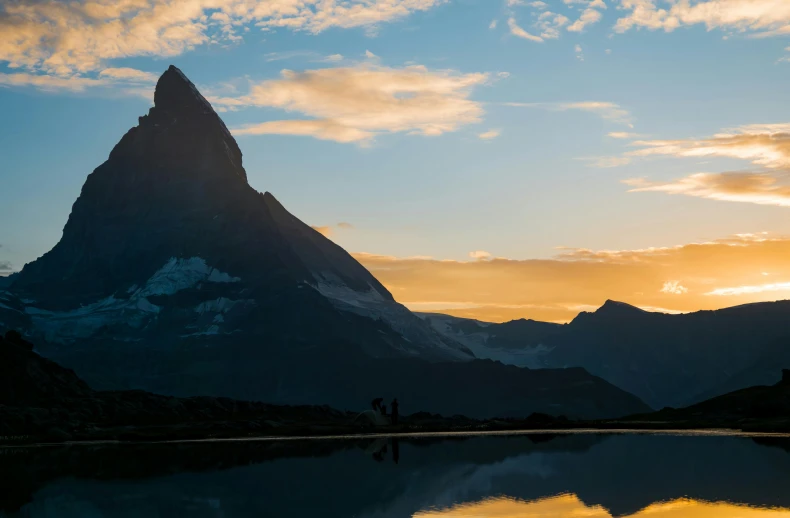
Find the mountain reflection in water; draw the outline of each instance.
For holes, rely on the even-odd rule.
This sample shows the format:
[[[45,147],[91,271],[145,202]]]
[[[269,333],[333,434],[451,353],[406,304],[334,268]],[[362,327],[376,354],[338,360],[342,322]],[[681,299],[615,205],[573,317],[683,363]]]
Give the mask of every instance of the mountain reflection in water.
[[[758,518],[790,515],[790,444],[787,439],[708,436],[628,435],[543,435],[532,435],[455,438],[252,441],[95,446],[79,445],[55,448],[0,448],[0,516],[5,517],[239,517],[348,518],[453,517],[466,518],[557,517]]]

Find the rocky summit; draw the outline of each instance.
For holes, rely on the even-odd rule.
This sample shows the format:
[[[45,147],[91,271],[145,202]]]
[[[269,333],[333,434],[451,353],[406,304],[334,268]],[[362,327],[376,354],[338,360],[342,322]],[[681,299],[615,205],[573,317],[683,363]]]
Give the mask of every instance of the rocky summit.
[[[276,403],[330,404],[342,408],[360,407],[376,396],[409,394],[416,410],[447,411],[454,396],[468,394],[466,415],[484,415],[495,398],[499,415],[526,415],[536,410],[588,417],[621,415],[644,410],[644,405],[636,398],[579,369],[553,375],[478,361],[466,346],[440,332],[396,302],[384,286],[344,250],[288,212],[270,193],[260,193],[249,185],[239,146],[211,105],[179,69],[171,66],[157,82],[153,108],[117,144],[106,161],[89,175],[65,225],[62,238],[53,249],[25,267],[0,290],[0,328],[19,328],[39,345],[38,352],[74,370],[93,387],[104,389],[140,388],[167,394],[225,396]],[[535,393],[508,393],[535,388]]]

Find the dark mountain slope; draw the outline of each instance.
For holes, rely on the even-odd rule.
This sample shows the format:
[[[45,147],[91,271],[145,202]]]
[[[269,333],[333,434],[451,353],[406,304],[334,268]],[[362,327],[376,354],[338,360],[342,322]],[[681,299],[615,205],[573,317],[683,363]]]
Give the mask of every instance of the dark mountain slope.
[[[570,324],[562,325],[525,321],[491,324],[438,315],[425,316],[438,331],[465,344],[479,357],[494,358],[509,364],[553,368],[579,366],[636,395],[657,409],[666,406],[679,407],[731,391],[753,385],[775,383],[778,379],[777,366],[790,365],[790,301],[751,304],[719,310],[676,315],[648,312],[621,302],[608,301],[595,312],[581,312]]]
[[[394,300],[389,292],[348,253],[289,213],[270,193],[260,194],[248,184],[239,147],[209,103],[177,68],[171,66],[157,83],[154,106],[118,143],[106,161],[90,174],[64,228],[62,239],[51,251],[26,266],[1,293],[0,327],[22,327],[39,345],[38,352],[62,364],[99,389],[140,389],[182,396],[222,396],[284,404],[328,404],[340,408],[361,408],[380,393],[409,394],[422,410],[487,415],[494,409],[504,415],[526,416],[535,409],[568,416],[609,417],[644,410],[642,402],[581,370],[540,373],[477,361],[467,347],[442,334]],[[468,408],[457,407],[456,397],[468,401]]]

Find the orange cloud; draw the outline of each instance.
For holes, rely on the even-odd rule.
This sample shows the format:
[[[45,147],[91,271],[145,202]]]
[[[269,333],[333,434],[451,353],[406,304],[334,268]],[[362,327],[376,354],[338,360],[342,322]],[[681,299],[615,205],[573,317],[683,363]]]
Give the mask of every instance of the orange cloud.
[[[741,234],[713,241],[667,247],[625,250],[562,249],[553,259],[519,260],[486,256],[481,252],[474,253],[468,261],[442,260],[421,257],[403,258],[362,253],[352,254],[391,290],[397,300],[416,311],[439,312],[483,320],[498,321],[525,318],[553,321],[569,321],[580,312],[596,308],[608,299],[621,300],[649,311],[684,312],[719,308],[745,303],[790,297],[790,238],[765,234]]]
[[[760,170],[712,173],[701,172],[671,181],[653,181],[643,178],[628,179],[623,182],[632,187],[631,192],[662,192],[670,194],[680,194],[717,200],[744,202],[767,205],[790,206],[790,124],[754,124],[731,129],[705,139],[689,139],[637,141],[631,145],[641,148],[627,153],[621,158],[629,162],[633,158],[660,156],[684,158],[719,157],[745,160]]]
[[[320,233],[325,237],[330,238],[332,234],[332,228],[329,226],[312,226],[313,229]]]
[[[244,25],[254,24],[264,30],[280,28],[317,33],[333,27],[365,27],[402,18],[416,11],[425,11],[439,4],[444,0],[371,0],[348,2],[327,2],[320,0],[79,0],[65,2],[55,1],[19,0],[0,3],[0,60],[9,63],[12,67],[66,76],[100,69],[107,60],[138,56],[175,56],[204,43],[226,40],[238,41]]]
[[[235,134],[273,134],[303,135],[346,143],[350,142],[367,143],[380,133],[405,133],[433,136],[458,130],[462,126],[479,122],[484,112],[481,104],[469,98],[474,87],[484,84],[489,80],[489,75],[482,73],[463,74],[448,70],[430,70],[421,65],[393,68],[382,66],[373,61],[351,67],[326,68],[299,72],[283,69],[280,79],[266,81],[253,85],[248,95],[232,100],[234,108],[241,105],[277,108],[290,112],[296,112],[311,119],[271,121],[233,129]],[[216,99],[216,104],[223,105],[223,99]]]
[[[317,231],[326,237],[330,239],[333,234],[335,229],[345,230],[349,230],[354,229],[353,225],[347,222],[340,222],[335,225],[325,226],[313,226],[310,227]]]
[[[655,0],[620,0],[620,9],[631,12],[618,20],[614,29],[618,32],[624,32],[634,28],[644,27],[651,30],[662,30],[670,32],[680,27],[702,24],[709,30],[715,29],[732,30],[740,32],[749,32],[758,37],[774,36],[790,34],[790,4],[780,0],[704,0],[676,2],[667,7],[659,6]]]

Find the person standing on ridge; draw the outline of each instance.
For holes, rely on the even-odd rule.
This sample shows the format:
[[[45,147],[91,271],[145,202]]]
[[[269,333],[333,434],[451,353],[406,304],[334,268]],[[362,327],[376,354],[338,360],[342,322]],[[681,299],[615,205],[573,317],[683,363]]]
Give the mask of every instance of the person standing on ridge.
[[[391,404],[391,420],[393,425],[397,425],[398,423],[398,416],[399,404],[397,398],[394,398]]]

